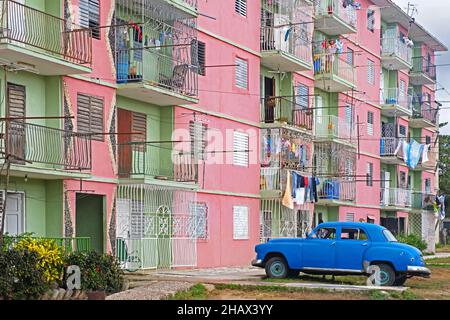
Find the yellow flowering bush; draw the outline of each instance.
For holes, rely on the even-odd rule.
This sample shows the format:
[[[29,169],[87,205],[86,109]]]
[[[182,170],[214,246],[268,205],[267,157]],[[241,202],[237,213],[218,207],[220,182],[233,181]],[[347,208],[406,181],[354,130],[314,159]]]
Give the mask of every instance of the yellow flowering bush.
[[[14,249],[22,250],[26,250],[37,253],[38,259],[37,268],[42,271],[46,281],[50,283],[50,282],[57,281],[61,280],[63,273],[63,269],[64,265],[62,248],[58,246],[54,240],[44,239],[38,239],[34,238],[26,237],[17,242],[14,246]]]

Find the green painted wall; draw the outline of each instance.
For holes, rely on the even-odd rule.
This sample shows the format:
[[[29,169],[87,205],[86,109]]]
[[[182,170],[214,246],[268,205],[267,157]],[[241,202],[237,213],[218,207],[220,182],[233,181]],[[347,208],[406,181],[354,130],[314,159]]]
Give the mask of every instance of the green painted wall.
[[[64,193],[63,182],[60,180],[50,180],[45,182],[46,188],[47,199],[46,204],[46,236],[51,237],[63,237],[63,203],[64,199],[63,194]]]

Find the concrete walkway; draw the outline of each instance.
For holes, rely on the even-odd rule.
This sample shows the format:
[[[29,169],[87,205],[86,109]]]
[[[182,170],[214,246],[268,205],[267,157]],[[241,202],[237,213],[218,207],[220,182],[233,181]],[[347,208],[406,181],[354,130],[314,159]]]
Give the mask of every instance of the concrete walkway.
[[[149,281],[144,285],[138,286],[132,289],[111,295],[106,298],[106,300],[162,300],[166,299],[170,296],[180,291],[184,291],[190,289],[194,284],[191,282],[169,281]]]
[[[450,253],[437,253],[434,255],[424,256],[424,259],[427,260],[431,259],[446,258],[450,258]]]

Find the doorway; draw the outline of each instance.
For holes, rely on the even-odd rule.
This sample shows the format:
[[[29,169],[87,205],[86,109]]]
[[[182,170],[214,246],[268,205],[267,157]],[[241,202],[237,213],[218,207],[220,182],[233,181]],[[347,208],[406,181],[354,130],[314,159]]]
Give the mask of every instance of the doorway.
[[[266,77],[264,77],[264,90],[265,112],[265,123],[273,123],[275,120],[275,115],[276,101],[275,94],[276,90],[275,85],[276,87],[276,82],[274,78]]]
[[[91,240],[91,249],[99,253],[103,253],[105,250],[104,229],[105,231],[105,209],[104,211],[105,196],[88,194],[77,193],[76,198],[76,237],[89,237]]]
[[[11,236],[15,236],[23,234],[25,230],[24,226],[25,222],[24,213],[24,195],[20,193],[8,193],[7,201],[6,206],[6,210],[4,231]],[[2,191],[2,202],[4,198]]]

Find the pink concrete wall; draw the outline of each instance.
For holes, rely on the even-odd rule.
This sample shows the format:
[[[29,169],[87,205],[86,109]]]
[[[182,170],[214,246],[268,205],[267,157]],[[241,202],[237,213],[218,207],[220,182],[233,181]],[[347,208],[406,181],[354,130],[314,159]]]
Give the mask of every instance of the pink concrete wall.
[[[238,266],[247,266],[254,257],[254,246],[259,243],[259,199],[240,197],[211,195],[211,194],[199,193],[197,197],[198,201],[204,202],[208,205],[209,225],[209,239],[205,241],[198,241],[198,267]],[[233,206],[247,206],[249,209],[249,236],[248,240],[233,240]]]
[[[380,224],[380,213],[379,209],[363,208],[354,207],[350,206],[340,206],[339,209],[339,220],[342,221],[346,221],[346,215],[347,213],[351,213],[355,214],[355,222],[359,222],[360,219],[364,219],[365,222],[367,222],[367,218],[370,216],[375,218],[375,224]]]
[[[361,159],[358,162],[356,174],[357,176],[356,181],[356,203],[364,205],[373,205],[378,206],[380,203],[380,182],[376,180],[380,180],[380,162],[378,158],[370,157],[365,155],[361,155]],[[367,172],[367,164],[372,162],[373,166],[373,182],[373,186],[367,186],[365,177]]]

